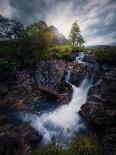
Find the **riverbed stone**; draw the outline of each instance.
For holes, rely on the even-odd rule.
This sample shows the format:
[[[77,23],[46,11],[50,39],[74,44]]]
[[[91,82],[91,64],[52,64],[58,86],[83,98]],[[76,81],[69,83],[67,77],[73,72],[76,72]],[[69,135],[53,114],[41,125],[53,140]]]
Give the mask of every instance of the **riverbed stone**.
[[[12,126],[12,128],[7,128],[7,130],[5,129],[6,130],[1,130],[0,135],[0,154],[7,155],[12,155],[10,154],[14,155],[22,153],[22,154],[26,155],[31,153],[31,148],[38,145],[42,139],[42,136],[34,129],[29,125],[25,123],[23,123],[18,127]],[[2,123],[2,127],[4,128],[5,124],[7,125],[10,123],[6,121],[6,117],[5,119],[5,121],[6,122]],[[2,115],[0,118],[2,117],[2,121],[4,119]]]
[[[66,63],[62,60],[48,60],[46,61],[42,61],[38,66],[36,74],[36,78],[38,83],[38,87],[43,91],[45,91],[49,93],[51,93],[55,95],[59,94],[59,90],[63,79],[65,75],[66,67]]]
[[[0,95],[3,96],[7,94],[8,93],[8,89],[7,86],[6,86],[2,83],[0,83]]]
[[[103,137],[103,142],[104,146],[108,153],[108,155],[115,154],[116,154],[116,147],[115,143],[116,135],[116,129],[115,131],[116,125],[116,86],[116,69],[114,68],[111,69],[113,70],[103,73],[101,82],[99,85],[95,86],[92,87],[86,102],[84,105],[82,105],[80,113],[88,122],[98,126],[104,134]]]

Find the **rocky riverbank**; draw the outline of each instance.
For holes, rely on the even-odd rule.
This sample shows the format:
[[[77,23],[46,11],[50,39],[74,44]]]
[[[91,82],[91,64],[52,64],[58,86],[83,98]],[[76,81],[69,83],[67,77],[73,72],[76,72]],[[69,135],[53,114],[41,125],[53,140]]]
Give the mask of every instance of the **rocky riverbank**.
[[[0,154],[9,155],[17,155],[21,154],[26,155],[30,155],[31,153],[31,148],[34,146],[38,145],[38,144],[42,138],[35,129],[33,129],[30,125],[22,123],[21,124],[19,123],[17,127],[14,123],[16,121],[14,117],[12,118],[7,114],[9,113],[11,114],[16,112],[17,111],[27,110],[31,110],[32,103],[38,100],[40,96],[40,91],[37,86],[34,76],[35,72],[30,70],[24,70],[17,72],[15,76],[16,77],[9,81],[7,76],[7,80],[3,82],[3,80],[0,84]]]
[[[12,113],[23,111],[29,111],[33,110],[34,103],[35,104],[41,104],[41,100],[47,99],[48,100],[53,100],[54,98],[55,102],[56,102],[64,104],[65,103],[69,103],[69,102],[71,98],[72,90],[71,86],[67,83],[65,81],[65,77],[66,69],[68,64],[64,61],[60,60],[51,60],[47,61],[43,61],[37,69],[37,72],[33,70],[24,70],[18,71],[12,80],[8,80],[8,77],[6,78],[7,80],[1,82],[0,85],[0,139],[0,154],[16,155],[21,154],[27,155],[31,153],[31,148],[37,146],[40,142],[42,138],[40,134],[28,124],[20,123],[19,125],[15,125],[14,121],[8,116],[7,112]]]
[[[22,70],[17,72],[16,74],[16,78],[9,82],[8,80],[0,83],[0,106],[1,106],[15,110],[30,110],[31,108],[32,103],[36,102],[37,101],[42,97],[46,96],[46,92],[47,94],[47,96],[51,96],[57,100],[62,103],[67,103],[70,101],[71,97],[72,90],[70,85],[69,84],[65,82],[65,79],[66,69],[68,65],[65,61],[59,60],[47,60],[49,61],[45,61],[41,62],[37,69],[37,71],[31,70]]]
[[[72,88],[69,83],[65,81],[66,75],[69,72],[68,67],[71,66],[70,82],[78,87],[88,72],[88,76],[93,77],[94,84],[90,90],[88,94],[87,100],[85,104],[81,107],[80,114],[91,124],[98,127],[100,132],[102,133],[102,139],[106,154],[111,155],[116,154],[116,121],[115,123],[116,117],[116,68],[112,67],[105,67],[98,64],[94,62],[94,58],[92,54],[91,59],[86,56],[85,60],[87,63],[79,63],[77,61],[73,61],[67,62],[63,60],[51,60],[43,61],[38,65],[37,70],[22,70],[17,72],[15,77],[11,80],[2,81],[0,84],[0,108],[3,109],[12,110],[12,112],[29,111],[33,110],[33,104],[41,104],[39,101],[44,99],[55,100],[55,102],[62,104],[67,104],[71,101]],[[8,117],[4,111],[0,110],[0,143],[1,145],[0,150],[0,154],[8,154],[17,155],[22,154],[26,155],[31,154],[31,148],[37,146],[40,142],[42,138],[40,134],[34,129],[30,125],[22,123],[17,126],[13,124],[12,120],[8,118]],[[87,62],[90,60],[89,68]]]
[[[102,72],[100,80],[100,82],[96,85],[92,87],[89,94],[86,102],[81,108],[81,115],[90,123],[98,127],[100,132],[104,134],[102,136],[103,140],[103,144],[106,151],[108,155],[112,155],[116,154],[116,68],[107,68],[107,70],[103,68],[100,72]]]
[[[20,126],[16,127],[15,127],[9,119],[4,115],[0,115],[0,154],[3,155],[17,155],[21,154],[26,155],[30,155],[32,147],[37,146],[40,142],[42,138],[35,129],[33,129],[30,125],[22,123]]]

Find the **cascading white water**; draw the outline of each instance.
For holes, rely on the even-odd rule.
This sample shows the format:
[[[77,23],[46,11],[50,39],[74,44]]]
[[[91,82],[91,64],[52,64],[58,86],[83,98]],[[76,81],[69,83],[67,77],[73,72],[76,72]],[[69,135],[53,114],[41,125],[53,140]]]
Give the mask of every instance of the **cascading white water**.
[[[72,98],[71,102],[67,105],[63,105],[51,112],[42,114],[41,116],[34,115],[31,113],[23,112],[25,113],[20,113],[20,118],[24,121],[29,121],[31,126],[33,126],[37,131],[43,135],[43,143],[48,143],[55,142],[57,145],[57,143],[60,145],[64,145],[70,142],[75,135],[76,134],[77,134],[79,130],[85,127],[83,122],[81,122],[81,118],[78,113],[80,109],[81,105],[85,103],[88,91],[91,85],[91,81],[86,78],[85,78],[82,83],[80,87],[76,87],[73,85],[72,84],[73,91]]]
[[[66,105],[63,105],[50,112],[45,112],[44,114],[40,115],[36,115],[31,113],[25,112],[21,112],[19,116],[23,121],[29,121],[30,125],[36,129],[43,137],[43,142],[44,144],[53,142],[60,145],[65,145],[71,142],[72,138],[77,134],[79,130],[85,128],[85,125],[81,118],[79,114],[80,107],[85,103],[87,96],[88,91],[92,84],[92,80],[91,80],[86,77],[85,78],[80,87],[77,87],[71,84],[71,85],[73,89],[72,99],[70,103]],[[66,82],[68,82],[69,84],[70,79],[70,75],[72,68],[70,65],[66,78]],[[80,61],[83,56],[84,55],[79,55],[80,59],[78,58]]]
[[[76,62],[77,61],[80,63],[84,62],[83,61],[84,56],[85,56],[83,52],[80,52],[76,58]]]
[[[67,74],[65,80],[68,84],[70,80],[70,78],[71,72],[73,67],[71,66],[69,66],[67,72]]]

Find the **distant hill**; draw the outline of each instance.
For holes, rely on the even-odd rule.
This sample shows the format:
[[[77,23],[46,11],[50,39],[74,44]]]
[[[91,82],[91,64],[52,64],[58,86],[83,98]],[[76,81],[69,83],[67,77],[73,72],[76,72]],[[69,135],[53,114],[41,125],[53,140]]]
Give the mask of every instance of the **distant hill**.
[[[67,40],[63,34],[59,32],[57,28],[53,26],[51,26],[49,27],[52,34],[52,38],[53,36],[52,40],[53,44],[57,44],[62,43],[63,44],[67,43]]]
[[[87,46],[85,47],[91,49],[94,48],[101,48],[112,47],[116,47],[113,45],[94,45],[92,46]]]

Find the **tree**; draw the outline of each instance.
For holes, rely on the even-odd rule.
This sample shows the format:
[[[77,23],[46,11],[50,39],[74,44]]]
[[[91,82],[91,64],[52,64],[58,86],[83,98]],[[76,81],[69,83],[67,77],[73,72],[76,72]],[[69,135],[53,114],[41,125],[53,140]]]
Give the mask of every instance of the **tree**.
[[[51,41],[51,34],[49,28],[45,22],[41,21],[37,23],[35,23],[27,27],[25,31],[24,31],[20,37],[19,41],[21,45],[19,46],[23,49],[24,47],[24,50],[21,51],[23,51],[29,54],[27,55],[30,55],[30,57],[34,58],[34,63],[38,64],[38,63],[43,57],[48,50],[49,45],[50,47]]]
[[[1,15],[0,17],[0,40],[2,41],[17,40],[18,36],[23,30],[24,29],[23,25],[19,22],[18,22],[15,20],[10,19],[2,17]]]
[[[85,42],[81,34],[80,33],[80,28],[77,22],[77,21],[73,23],[70,34],[69,33],[69,38],[73,46],[78,47],[82,47],[83,43]]]

